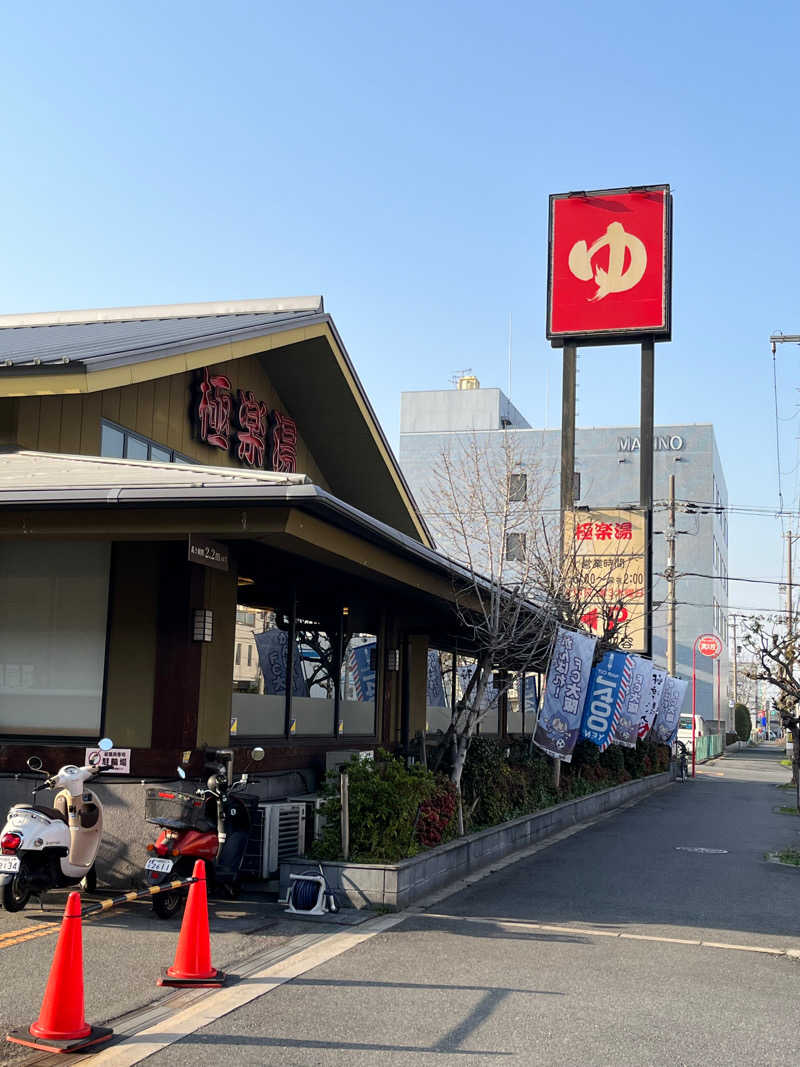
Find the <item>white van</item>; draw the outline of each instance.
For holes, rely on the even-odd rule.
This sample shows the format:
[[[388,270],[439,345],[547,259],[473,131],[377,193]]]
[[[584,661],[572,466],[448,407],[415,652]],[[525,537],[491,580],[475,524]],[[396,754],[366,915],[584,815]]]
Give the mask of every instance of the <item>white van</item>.
[[[677,739],[683,743],[690,753],[692,750],[692,716],[690,712],[689,714],[681,714],[678,727]],[[707,733],[705,721],[701,716],[695,714],[695,737],[700,737]]]

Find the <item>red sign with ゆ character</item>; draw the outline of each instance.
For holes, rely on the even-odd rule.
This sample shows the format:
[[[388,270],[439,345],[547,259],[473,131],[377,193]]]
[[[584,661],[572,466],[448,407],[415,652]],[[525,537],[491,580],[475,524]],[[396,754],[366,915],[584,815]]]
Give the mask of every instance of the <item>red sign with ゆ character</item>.
[[[668,186],[655,186],[632,190],[605,190],[596,192],[553,195],[550,199],[550,237],[548,286],[547,337],[556,343],[575,339],[584,344],[640,340],[643,336],[670,339],[671,264],[671,200]]]

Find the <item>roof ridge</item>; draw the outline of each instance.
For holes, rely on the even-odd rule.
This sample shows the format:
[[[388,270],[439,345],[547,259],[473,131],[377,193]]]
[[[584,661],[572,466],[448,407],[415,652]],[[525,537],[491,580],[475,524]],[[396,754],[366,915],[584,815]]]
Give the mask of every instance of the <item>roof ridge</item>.
[[[198,317],[215,317],[227,315],[294,313],[320,313],[324,311],[324,298],[320,295],[294,297],[243,299],[236,300],[104,308],[0,315],[0,329],[6,329],[36,326],[73,325]]]

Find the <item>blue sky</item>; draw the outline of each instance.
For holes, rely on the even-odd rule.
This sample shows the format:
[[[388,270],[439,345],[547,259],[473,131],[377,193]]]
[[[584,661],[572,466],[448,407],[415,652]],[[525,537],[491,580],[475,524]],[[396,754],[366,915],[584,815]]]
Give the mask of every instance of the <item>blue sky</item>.
[[[446,387],[453,373],[470,366],[485,385],[507,386],[507,317],[513,313],[513,399],[534,425],[543,424],[548,376],[552,426],[560,397],[560,357],[543,338],[548,193],[669,181],[675,196],[673,342],[657,346],[656,422],[714,422],[732,504],[775,506],[778,498],[770,332],[800,333],[798,286],[798,5],[794,3],[550,4],[202,3],[158,5],[43,2],[2,12],[3,254],[0,258],[0,311],[14,311],[323,293],[391,442],[397,446],[400,390]],[[586,426],[638,422],[638,349],[585,350],[580,359],[579,423]],[[778,578],[781,574],[780,523],[733,516],[729,574]],[[799,348],[783,345],[776,358],[785,502],[797,506]],[[731,583],[732,605],[776,606],[776,590]]]

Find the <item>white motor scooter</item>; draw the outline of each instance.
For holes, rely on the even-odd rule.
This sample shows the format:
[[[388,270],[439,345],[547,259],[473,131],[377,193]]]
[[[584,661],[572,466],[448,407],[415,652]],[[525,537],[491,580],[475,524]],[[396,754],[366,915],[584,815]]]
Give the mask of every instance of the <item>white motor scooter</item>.
[[[97,885],[94,864],[102,835],[103,813],[99,797],[86,787],[86,782],[101,772],[99,753],[96,759],[85,766],[66,765],[33,789],[33,802],[13,805],[9,811],[0,838],[0,883],[3,906],[9,911],[15,912],[23,909],[32,894],[40,894],[53,888],[79,884],[91,893]],[[52,807],[36,803],[37,793],[44,789],[58,789]],[[26,762],[32,771],[42,771],[42,761],[37,757],[32,757]],[[103,752],[113,748],[113,742],[105,737],[97,745]]]

